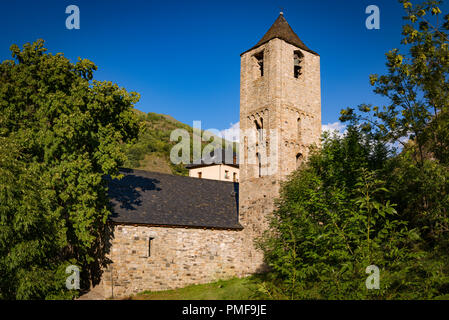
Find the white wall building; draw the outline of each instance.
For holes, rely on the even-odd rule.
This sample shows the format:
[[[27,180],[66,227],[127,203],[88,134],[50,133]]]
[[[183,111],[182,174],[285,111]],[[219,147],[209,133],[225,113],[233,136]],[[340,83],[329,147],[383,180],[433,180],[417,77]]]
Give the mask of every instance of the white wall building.
[[[189,176],[202,179],[209,179],[223,181],[235,182],[239,182],[239,169],[238,158],[236,153],[232,153],[232,160],[225,158],[225,150],[222,150],[222,157],[216,157],[212,154],[210,161],[201,160],[201,163],[197,164],[191,164],[186,166],[189,170]]]

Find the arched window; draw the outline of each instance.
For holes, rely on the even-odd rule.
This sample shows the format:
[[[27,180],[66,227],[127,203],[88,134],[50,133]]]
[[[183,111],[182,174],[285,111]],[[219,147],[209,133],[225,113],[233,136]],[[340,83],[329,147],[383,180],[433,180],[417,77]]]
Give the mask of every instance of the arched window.
[[[261,77],[263,77],[264,73],[264,51],[262,51],[260,52],[255,54],[254,56],[256,63],[256,65],[258,69],[258,75]]]
[[[257,133],[257,141],[262,142],[263,140],[263,118],[260,118],[260,122],[259,122],[256,120],[254,120],[255,125]]]
[[[302,64],[304,56],[300,50],[295,50],[297,51],[294,51],[293,59],[294,69],[294,76],[295,78],[299,78],[302,73]]]
[[[301,155],[303,154],[299,153],[296,156],[296,168],[299,168],[300,164],[301,166],[303,156]]]

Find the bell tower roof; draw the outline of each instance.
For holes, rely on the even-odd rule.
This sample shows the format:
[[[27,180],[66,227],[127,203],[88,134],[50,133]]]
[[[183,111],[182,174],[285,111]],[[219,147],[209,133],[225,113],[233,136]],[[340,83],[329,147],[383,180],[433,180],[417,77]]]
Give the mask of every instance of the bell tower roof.
[[[301,40],[298,36],[292,29],[284,17],[282,11],[279,16],[270,28],[257,44],[248,50],[242,53],[241,55],[258,47],[268,42],[273,39],[278,38],[301,49],[309,52],[315,55],[319,55],[307,47]]]

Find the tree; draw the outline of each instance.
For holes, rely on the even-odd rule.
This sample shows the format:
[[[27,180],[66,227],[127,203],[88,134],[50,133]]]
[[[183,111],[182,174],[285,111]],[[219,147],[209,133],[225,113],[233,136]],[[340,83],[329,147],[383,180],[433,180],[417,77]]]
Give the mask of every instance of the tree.
[[[93,74],[97,67],[90,61],[85,59],[72,63],[60,53],[54,55],[46,53],[43,39],[30,44],[25,44],[22,50],[16,45],[10,46],[14,60],[6,60],[0,66],[0,260],[0,299],[17,299],[67,298],[77,294],[65,288],[65,268],[72,263],[81,268],[84,287],[96,280],[95,275],[101,265],[105,263],[104,253],[107,248],[107,219],[110,212],[105,175],[117,176],[119,167],[127,159],[121,150],[122,146],[137,137],[138,127],[132,108],[139,98],[138,93],[130,93],[110,82],[93,81]]]
[[[393,218],[396,214],[394,207],[386,198],[385,182],[379,179],[380,171],[376,168],[383,165],[387,159],[387,150],[379,147],[373,138],[350,126],[347,133],[343,138],[324,135],[322,149],[316,151],[305,165],[293,174],[283,187],[270,223],[270,228],[261,240],[261,245],[278,287],[283,288],[285,294],[290,298],[351,299],[389,297],[392,291],[386,289],[398,286],[399,279],[404,276],[399,272],[413,256],[409,246],[410,233],[406,226],[406,222]],[[365,286],[365,268],[373,264],[382,269],[381,291],[370,291]]]
[[[449,298],[449,269],[447,265],[449,242],[449,153],[449,104],[448,87],[449,56],[448,45],[449,15],[445,16],[442,25],[438,25],[441,1],[431,0],[415,6],[405,0],[400,0],[406,12],[405,19],[411,22],[403,27],[403,44],[409,48],[406,55],[395,49],[387,54],[387,75],[372,75],[370,79],[376,93],[388,98],[390,103],[382,108],[365,104],[360,105],[357,112],[353,107],[342,110],[340,120],[349,122],[349,127],[343,138],[324,135],[322,149],[316,151],[304,166],[294,173],[282,187],[279,201],[271,219],[271,228],[260,242],[268,264],[272,268],[273,290],[280,288],[291,298],[363,298],[410,299]],[[368,293],[365,287],[365,269],[370,263],[380,267],[380,290]],[[435,17],[435,23],[427,19],[428,14]],[[394,147],[398,144],[402,144],[399,154]]]
[[[447,182],[449,161],[449,13],[443,17],[440,7],[442,0],[427,0],[415,5],[407,0],[398,0],[404,7],[406,23],[403,27],[401,44],[407,49],[404,53],[396,48],[387,53],[387,74],[380,76],[376,74],[370,76],[371,83],[374,87],[374,92],[388,98],[389,104],[381,108],[365,104],[360,105],[357,113],[352,107],[342,110],[340,120],[345,121],[356,119],[364,123],[364,129],[377,133],[384,143],[402,144],[402,154],[397,161],[398,167],[390,177],[393,192],[401,210],[413,224],[429,237],[434,237],[434,244],[446,242],[449,247],[449,186]],[[404,194],[410,195],[410,201],[404,202]],[[405,173],[413,175],[414,179],[404,178]],[[433,184],[429,177],[439,177]]]
[[[381,76],[374,74],[370,76],[370,82],[375,87],[374,92],[389,99],[390,104],[381,108],[365,104],[359,105],[360,114],[356,114],[353,108],[342,110],[341,120],[345,121],[355,118],[365,121],[365,128],[377,131],[385,142],[405,144],[407,139],[413,140],[416,145],[416,160],[421,166],[426,156],[426,150],[432,153],[439,161],[447,163],[449,153],[449,124],[448,120],[449,108],[449,48],[448,44],[449,34],[449,14],[442,19],[440,10],[441,0],[428,0],[415,6],[407,0],[399,0],[405,11],[404,19],[408,22],[403,27],[401,44],[408,49],[405,53],[396,48],[386,54],[388,73]]]

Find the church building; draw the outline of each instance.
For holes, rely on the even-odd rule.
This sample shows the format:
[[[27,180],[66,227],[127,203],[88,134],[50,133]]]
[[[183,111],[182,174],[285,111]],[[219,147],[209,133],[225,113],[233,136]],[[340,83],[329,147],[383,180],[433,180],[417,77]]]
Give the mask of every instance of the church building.
[[[188,285],[206,283],[233,277],[241,277],[266,271],[262,253],[254,246],[254,240],[261,236],[268,226],[266,217],[274,210],[273,200],[279,195],[280,184],[307,157],[311,144],[319,144],[321,128],[320,56],[305,45],[291,28],[281,13],[269,30],[256,45],[241,54],[240,95],[240,111],[239,176],[238,181],[223,181],[171,175],[123,168],[124,179],[109,181],[109,194],[114,209],[110,218],[112,234],[108,258],[111,262],[104,270],[100,283],[93,289],[100,290],[105,298],[121,298],[147,290],[153,291],[180,288]],[[257,139],[250,138],[251,131],[256,133]]]

